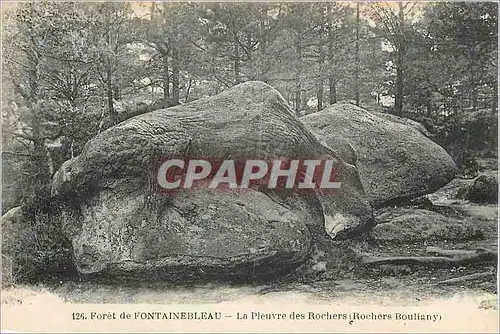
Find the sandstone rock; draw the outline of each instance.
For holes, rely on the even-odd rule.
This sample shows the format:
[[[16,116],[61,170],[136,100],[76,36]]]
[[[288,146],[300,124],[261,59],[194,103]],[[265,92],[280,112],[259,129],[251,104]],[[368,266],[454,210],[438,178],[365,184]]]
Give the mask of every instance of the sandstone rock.
[[[478,170],[483,172],[485,171],[494,170],[498,170],[498,157],[492,158],[479,158],[479,157],[475,159],[478,165]]]
[[[23,184],[22,181],[22,175],[19,171],[27,160],[27,157],[20,155],[15,155],[3,153],[1,161],[2,167],[2,196],[1,200],[2,208],[5,212],[19,205],[22,195]]]
[[[28,242],[33,242],[32,238],[28,237],[33,233],[26,233],[26,223],[24,219],[22,207],[14,207],[5,213],[2,217],[2,230],[2,253],[9,256],[18,248],[24,244]]]
[[[9,281],[5,283],[12,283],[23,276],[30,273],[34,270],[34,265],[32,255],[36,238],[35,237],[35,232],[26,221],[21,207],[14,207],[5,213],[2,217],[1,229],[2,233],[2,277]]]
[[[473,181],[473,179],[468,179],[457,177],[441,188],[437,191],[431,194],[425,195],[430,199],[434,205],[448,205],[454,202],[458,199],[465,200],[469,188]]]
[[[415,125],[410,126],[395,116],[367,111],[361,108],[348,104],[335,104],[320,112],[305,116],[301,118],[304,124],[313,131],[348,162],[356,164],[366,193],[374,207],[381,207],[390,203],[395,200],[417,197],[435,191],[453,179],[456,169],[452,159],[443,148],[424,136],[420,130],[415,129]],[[356,154],[352,153],[353,148]]]
[[[12,280],[16,282],[24,279],[31,278],[35,275],[42,273],[46,275],[61,272],[68,274],[71,267],[70,260],[70,255],[67,242],[62,235],[59,227],[53,224],[52,219],[45,214],[39,213],[34,217],[28,213],[24,207],[14,207],[2,216],[1,230],[2,242],[2,255],[3,265],[2,270],[6,270],[11,272]],[[4,267],[5,264],[9,268]]]
[[[453,241],[462,240],[481,239],[484,235],[483,231],[472,222],[439,213],[425,209],[403,208],[388,209],[376,218],[377,224],[369,234],[376,240],[380,242],[393,242],[400,243],[443,240]]]
[[[90,199],[91,205],[82,206],[80,211],[66,211],[65,215],[71,214],[80,224],[76,227],[73,219],[64,219],[63,229],[72,243],[77,268],[83,274],[98,273],[115,277],[141,277],[165,279],[255,278],[289,270],[306,258],[310,249],[311,236],[305,224],[289,210],[274,202],[263,193],[252,190],[241,193],[198,189],[181,193],[154,209],[147,201],[142,190],[118,197],[112,192],[104,190],[96,198]]]
[[[461,182],[460,186],[457,186],[456,192],[454,194],[453,198],[459,199],[466,200],[468,195],[469,190],[473,182],[472,178],[471,180],[468,180]]]
[[[411,119],[407,118],[400,117],[392,114],[379,112],[377,116],[384,118],[392,122],[398,123],[412,127],[427,137],[430,137],[431,135],[424,125],[418,122]]]
[[[13,283],[15,279],[14,275],[20,268],[21,264],[16,259],[17,252],[22,250],[17,248],[28,243],[32,240],[26,240],[25,231],[22,225],[22,209],[19,207],[14,207],[8,211],[3,215],[1,220],[2,242],[2,285],[7,286]]]
[[[116,276],[119,271],[132,272],[156,273],[159,277],[188,276],[202,268],[204,272],[213,270],[235,276],[254,268],[253,276],[265,275],[300,262],[308,252],[308,241],[316,233],[325,233],[325,220],[329,223],[331,237],[339,238],[348,236],[370,227],[373,222],[371,208],[365,196],[356,168],[344,162],[336,152],[319,141],[296,117],[276,90],[262,82],[246,82],[213,97],[198,100],[190,103],[137,116],[108,129],[88,142],[79,156],[64,163],[54,177],[52,188],[53,197],[61,202],[60,218],[68,238],[72,241],[77,265],[82,273],[106,272]],[[239,204],[228,194],[185,192],[181,197],[160,195],[154,189],[154,167],[158,160],[167,156],[178,156],[209,159],[291,157],[324,157],[335,161],[334,167],[342,183],[342,187],[335,196],[314,192],[292,193],[282,190],[265,191],[253,190]],[[280,212],[286,212],[291,218],[279,223],[269,221],[270,216]],[[211,205],[217,207],[215,217],[200,207]],[[193,212],[177,210],[193,206]],[[206,214],[210,217],[210,224],[204,226]],[[209,241],[217,235],[217,242]],[[306,225],[309,232],[302,230]]]
[[[498,176],[495,174],[482,174],[476,178],[468,190],[467,195],[467,199],[472,202],[477,203],[498,203]]]

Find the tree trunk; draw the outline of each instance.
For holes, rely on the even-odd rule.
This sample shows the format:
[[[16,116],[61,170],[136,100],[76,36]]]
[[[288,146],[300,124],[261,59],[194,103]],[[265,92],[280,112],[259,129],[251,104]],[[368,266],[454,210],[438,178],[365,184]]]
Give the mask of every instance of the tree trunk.
[[[12,127],[12,123],[13,109],[14,111],[16,105],[14,101],[9,101],[6,106],[5,120],[2,124],[2,149],[6,148],[7,143],[10,139],[13,136],[8,132],[13,131]]]
[[[166,108],[173,104],[179,104],[170,100],[170,81],[169,64],[170,48],[171,42],[168,36],[165,39],[166,46],[161,49],[162,53],[162,57],[163,63],[162,65],[163,69],[163,108]],[[169,7],[170,3],[166,1],[162,3],[163,7],[163,11],[161,28],[164,35],[168,31],[169,17],[168,18]],[[172,59],[172,67],[173,77],[175,76],[176,69],[173,67],[176,67],[176,59]],[[175,84],[173,83],[172,91],[172,95],[175,95]],[[156,4],[152,2],[152,7],[156,7]],[[172,58],[174,58],[174,51],[172,51]]]
[[[426,93],[426,116],[431,119],[433,118],[433,106],[432,95],[433,97],[432,82],[431,74],[430,72],[426,70],[425,73],[425,81],[427,82]],[[425,59],[429,64],[430,62],[430,50],[425,51]]]
[[[403,81],[402,58],[400,54],[398,54],[398,59],[396,83],[396,87],[395,106],[395,112],[398,116],[402,114],[403,104]]]
[[[51,177],[49,165],[47,158],[47,149],[44,143],[42,136],[40,113],[36,108],[36,103],[39,97],[39,70],[38,72],[39,64],[38,55],[33,55],[33,61],[32,68],[29,72],[29,96],[27,96],[27,105],[31,113],[30,118],[33,143],[33,151],[31,155],[31,163],[35,165],[36,170],[32,176],[31,182],[34,198],[34,207],[36,213],[44,209],[50,199],[50,191]]]
[[[474,65],[472,65],[471,68],[471,84],[470,82],[471,88],[472,110],[475,112],[477,109],[477,103],[478,105],[477,98],[477,93],[475,76],[475,72]]]
[[[495,151],[497,151],[498,143],[498,121],[497,117],[498,103],[498,96],[495,94],[493,98],[491,110],[490,129],[490,135],[489,133],[490,141],[489,139],[490,145],[490,150]],[[498,89],[493,90],[496,92],[497,90]]]
[[[432,119],[432,92],[430,87],[429,87],[426,92],[426,113],[427,117]]]
[[[108,64],[106,71],[106,89],[108,108],[108,113],[110,117],[112,124],[116,124],[118,121],[118,116],[114,108],[113,95],[112,74],[110,65]]]
[[[297,67],[295,75],[295,102],[294,104],[295,108],[295,112],[297,116],[300,116],[301,104],[301,75],[300,71],[301,67],[301,56],[302,50],[300,36],[300,31],[297,35],[296,46],[297,59],[299,64]]]
[[[265,30],[266,28],[265,20],[266,20],[267,13],[265,10],[261,9],[261,15],[259,24],[260,32],[260,48],[262,59],[264,59],[265,65],[264,63],[263,71],[261,68],[261,78],[260,80],[266,83],[268,83],[268,79],[267,66],[268,58],[266,54],[267,50],[267,35]]]
[[[396,115],[402,115],[403,103],[403,88],[404,82],[403,65],[403,61],[404,45],[405,41],[404,32],[405,28],[404,17],[404,7],[402,2],[399,2],[399,25],[400,29],[398,39],[397,55],[396,64],[396,86],[395,107],[394,107]]]
[[[170,80],[169,69],[168,56],[168,52],[163,53],[163,107],[165,108],[169,106],[170,102]]]
[[[334,34],[334,30],[332,25],[333,23],[333,16],[332,9],[330,4],[327,5],[328,19],[328,52],[329,74],[328,80],[329,82],[329,105],[333,104],[337,102],[336,89],[336,84],[334,70],[335,66],[334,55],[334,51],[333,42],[335,37]]]
[[[180,72],[178,55],[178,51],[174,48],[172,51],[172,70],[173,74],[172,83],[172,103],[173,105],[177,105],[179,104],[180,88],[179,80]]]
[[[322,77],[320,77],[318,81],[317,90],[317,111],[321,111],[323,108],[323,95],[324,81]]]
[[[359,3],[360,2],[356,3],[356,31],[355,60],[356,64],[355,73],[355,102],[358,107],[360,103],[360,91],[359,82],[360,60],[360,56],[359,39],[360,17]]]
[[[333,104],[337,102],[336,84],[335,79],[333,75],[330,75],[329,80],[329,104]]]
[[[113,87],[113,96],[115,100],[121,100],[121,97],[120,90],[119,86],[115,84]]]
[[[295,100],[294,104],[295,112],[297,116],[300,116],[301,98],[301,90],[300,79],[297,74],[296,76],[295,95]]]
[[[189,98],[190,91],[192,86],[193,81],[194,80],[190,78],[188,84],[186,91],[185,102],[188,102]]]
[[[474,49],[473,42],[471,41],[469,36],[467,36],[467,53],[469,60],[468,66],[469,74],[469,82],[468,93],[470,100],[470,104],[473,111],[477,111],[477,98],[475,76],[475,62]]]
[[[234,84],[236,85],[240,83],[241,83],[240,62],[240,56],[239,47],[236,34],[234,34],[233,49],[234,72]]]
[[[318,45],[318,51],[319,55],[318,62],[318,71],[317,94],[317,111],[321,111],[323,108],[323,99],[324,79],[323,72],[324,74],[324,69],[325,55],[323,43],[324,43],[324,33],[325,27],[323,21],[323,11],[324,7],[321,6],[321,15],[322,21],[319,38]]]

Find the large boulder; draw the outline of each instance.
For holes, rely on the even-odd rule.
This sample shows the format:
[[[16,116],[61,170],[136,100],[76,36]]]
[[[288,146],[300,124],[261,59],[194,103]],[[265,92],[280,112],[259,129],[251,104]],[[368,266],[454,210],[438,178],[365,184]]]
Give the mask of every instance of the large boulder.
[[[357,166],[366,193],[373,207],[382,207],[395,201],[416,197],[433,192],[449,182],[454,178],[456,168],[452,159],[443,148],[426,137],[423,133],[424,129],[419,128],[413,123],[409,124],[398,117],[365,110],[350,104],[334,104],[320,112],[308,115],[301,118],[304,124],[313,131],[348,162]]]
[[[353,165],[345,163],[335,151],[323,144],[300,122],[277,91],[263,82],[245,82],[213,97],[198,100],[184,105],[156,111],[134,117],[106,130],[88,142],[80,155],[64,163],[55,175],[52,186],[52,196],[60,202],[59,218],[66,234],[73,245],[75,261],[80,272],[109,274],[117,278],[119,271],[146,277],[186,277],[200,272],[252,277],[270,274],[300,263],[309,252],[309,241],[319,235],[326,235],[325,227],[332,238],[344,238],[367,229],[373,225],[371,206],[365,196],[357,170]],[[222,193],[186,190],[179,194],[168,196],[155,191],[155,167],[159,159],[169,156],[218,160],[223,159],[284,157],[323,158],[334,161],[334,167],[342,186],[335,194],[312,191],[295,192],[254,188],[244,198]]]
[[[173,196],[170,203],[164,202],[162,206],[152,208],[141,190],[118,197],[111,191],[101,191],[99,200],[91,205],[82,207],[81,217],[64,220],[64,230],[72,241],[76,265],[80,272],[86,274],[101,272],[107,276],[129,278],[184,279],[208,279],[216,277],[235,279],[264,277],[288,270],[303,261],[309,255],[311,238],[309,230],[297,215],[273,201],[263,193],[251,190],[241,194],[200,189]]]

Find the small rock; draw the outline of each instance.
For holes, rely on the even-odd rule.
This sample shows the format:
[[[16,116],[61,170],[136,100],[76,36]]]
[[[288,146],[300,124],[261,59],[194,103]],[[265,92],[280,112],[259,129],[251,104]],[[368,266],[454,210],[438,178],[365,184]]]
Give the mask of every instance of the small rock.
[[[311,269],[316,272],[322,272],[326,271],[326,262],[322,261],[320,262],[319,262],[314,265],[313,265]]]
[[[489,309],[498,310],[498,303],[497,299],[490,299],[481,301],[479,307],[481,309]]]
[[[482,231],[472,223],[461,220],[457,218],[447,216],[425,209],[401,208],[392,209],[377,217],[378,224],[373,229],[370,233],[375,240],[382,242],[401,242],[401,243],[432,240],[441,240],[446,243],[449,240],[464,240],[479,239],[483,237]]]
[[[477,177],[474,182],[469,189],[467,195],[467,199],[472,202],[477,203],[498,203],[498,179],[497,175],[490,175],[484,174]]]

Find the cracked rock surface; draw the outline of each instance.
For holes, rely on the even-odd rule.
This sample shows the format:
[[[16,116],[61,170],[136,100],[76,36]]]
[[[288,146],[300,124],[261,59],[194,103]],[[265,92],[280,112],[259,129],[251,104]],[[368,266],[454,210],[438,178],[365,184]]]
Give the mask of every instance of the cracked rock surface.
[[[330,106],[319,112],[301,117],[301,121],[341,155],[345,161],[357,166],[364,188],[372,206],[377,208],[389,205],[395,201],[413,198],[426,194],[432,193],[448,183],[455,177],[456,168],[452,158],[442,147],[425,136],[426,131],[421,124],[392,115],[369,111],[353,105],[339,103]]]
[[[309,257],[315,237],[326,235],[325,224],[331,237],[339,239],[349,237],[371,227],[373,223],[371,206],[365,196],[357,170],[354,166],[343,161],[339,155],[302,124],[276,90],[261,82],[245,82],[215,96],[190,103],[137,116],[111,127],[87,143],[81,155],[64,163],[54,177],[51,195],[60,202],[60,209],[56,218],[72,245],[75,264],[81,273],[106,275],[117,280],[124,277],[136,277],[140,279],[206,279],[214,276],[226,278],[261,277],[289,271]],[[250,189],[243,192],[224,192],[219,190],[191,189],[172,195],[161,194],[155,190],[154,168],[159,159],[170,156],[211,159],[262,158],[322,158],[334,160],[334,168],[343,186],[336,193],[327,195],[314,191],[297,193],[283,190]]]

